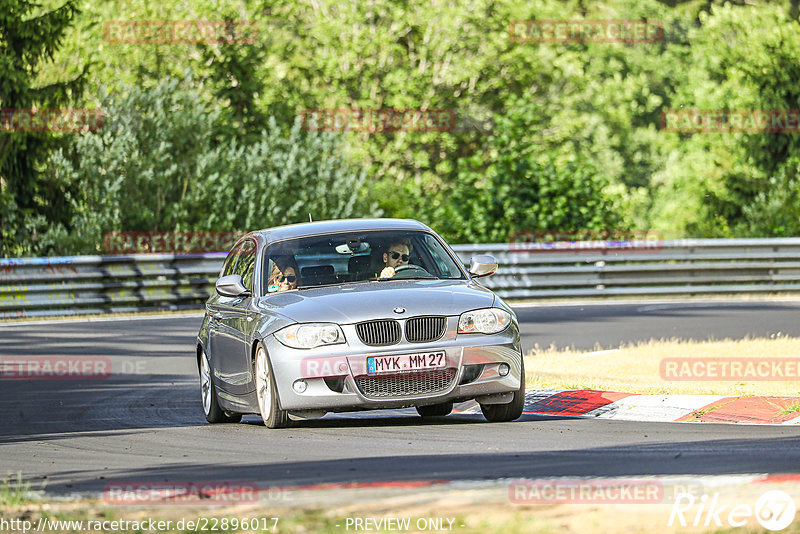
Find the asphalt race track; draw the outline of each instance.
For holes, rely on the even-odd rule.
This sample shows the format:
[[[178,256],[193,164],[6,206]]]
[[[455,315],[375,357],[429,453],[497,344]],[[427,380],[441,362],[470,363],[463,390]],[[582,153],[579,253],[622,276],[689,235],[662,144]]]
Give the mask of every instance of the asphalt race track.
[[[479,415],[453,415],[424,423],[412,410],[334,415],[287,430],[267,430],[251,415],[240,424],[208,425],[203,418],[193,348],[200,316],[149,319],[0,325],[0,356],[98,356],[111,358],[113,374],[105,380],[0,380],[0,477],[21,472],[37,490],[43,482],[51,494],[102,490],[109,482],[182,481],[216,480],[254,482],[261,487],[395,480],[531,478],[546,476],[634,476],[660,474],[716,474],[800,472],[800,427],[656,423],[526,416],[513,423],[489,424]],[[655,337],[704,339],[785,334],[800,337],[800,301],[759,301],[539,306],[518,308],[526,349],[553,344],[588,349]]]
[[[524,349],[529,350],[536,343],[543,347],[553,344],[559,347],[573,346],[582,350],[591,350],[597,343],[602,348],[615,348],[622,342],[645,341],[651,339],[688,339],[700,341],[719,339],[741,339],[747,337],[768,337],[778,334],[800,337],[800,301],[706,301],[702,302],[664,302],[575,306],[553,305],[530,307],[520,307],[515,310],[520,321]]]

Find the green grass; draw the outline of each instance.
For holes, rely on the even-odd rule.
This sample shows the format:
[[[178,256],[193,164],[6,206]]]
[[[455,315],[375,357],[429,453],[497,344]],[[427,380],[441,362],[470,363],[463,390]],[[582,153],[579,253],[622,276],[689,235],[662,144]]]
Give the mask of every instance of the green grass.
[[[9,506],[18,505],[30,502],[30,500],[27,496],[30,489],[30,484],[23,481],[21,473],[18,473],[15,483],[11,477],[4,478],[0,484],[0,505],[5,506]]]
[[[796,403],[779,412],[782,415],[784,415],[797,412],[800,412],[800,403]]]
[[[701,409],[694,412],[690,415],[691,419],[693,420],[697,420],[699,419],[708,413],[721,406],[717,405],[705,409]]]
[[[666,360],[706,359],[715,360],[734,356],[751,360],[791,358],[800,352],[800,338],[776,336],[768,338],[756,338],[712,340],[699,342],[680,339],[657,339],[625,344],[617,348],[601,350],[585,351],[556,347],[542,348],[538,346],[524,357],[528,387],[536,389],[557,388],[594,390],[656,395],[679,394],[738,396],[772,396],[793,398],[788,402],[795,403],[798,396],[797,380],[759,380],[743,376],[736,380],[708,377],[678,379],[662,375],[661,363]]]

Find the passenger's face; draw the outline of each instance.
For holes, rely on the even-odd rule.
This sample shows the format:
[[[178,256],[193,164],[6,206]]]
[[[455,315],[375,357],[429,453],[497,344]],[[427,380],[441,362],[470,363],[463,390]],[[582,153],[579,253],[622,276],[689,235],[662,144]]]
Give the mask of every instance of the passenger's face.
[[[287,267],[283,273],[277,276],[277,281],[279,284],[279,291],[283,291],[291,289],[295,289],[297,286],[297,275],[293,267]]]
[[[408,256],[410,253],[409,247],[401,244],[396,244],[391,247],[387,253],[384,253],[384,261],[386,266],[395,268],[399,266],[408,264],[409,260]]]

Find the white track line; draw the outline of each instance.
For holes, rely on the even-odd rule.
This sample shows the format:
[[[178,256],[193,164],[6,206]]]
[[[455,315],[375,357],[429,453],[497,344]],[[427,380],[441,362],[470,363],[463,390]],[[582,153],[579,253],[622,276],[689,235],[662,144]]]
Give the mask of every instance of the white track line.
[[[39,325],[54,325],[68,323],[110,322],[125,321],[150,320],[193,317],[200,318],[204,315],[202,310],[197,311],[169,314],[132,316],[116,317],[106,317],[100,316],[96,317],[70,318],[51,320],[16,321],[6,322],[0,322],[0,328],[32,326]]]

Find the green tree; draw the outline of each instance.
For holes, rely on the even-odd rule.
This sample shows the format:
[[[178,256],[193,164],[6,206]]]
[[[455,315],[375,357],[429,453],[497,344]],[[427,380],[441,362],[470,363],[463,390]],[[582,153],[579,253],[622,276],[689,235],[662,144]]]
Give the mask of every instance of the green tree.
[[[265,92],[265,81],[257,75],[259,65],[263,63],[265,54],[263,49],[245,44],[233,46],[201,46],[201,52],[207,66],[205,80],[210,86],[216,105],[225,110],[226,123],[228,127],[222,134],[228,137],[236,137],[241,140],[249,141],[255,139],[267,125],[267,114],[259,104],[258,97]]]
[[[800,235],[800,156],[793,156],[769,178],[768,186],[758,193],[751,203],[743,207],[743,214],[746,221],[741,230],[741,234],[752,237],[772,236],[781,237],[794,237]]]
[[[495,209],[494,216],[506,224],[589,229],[597,225],[660,230],[666,237],[786,234],[792,226],[773,219],[757,208],[791,203],[798,136],[791,134],[678,134],[659,130],[660,113],[670,109],[797,109],[799,95],[797,0],[758,3],[720,0],[543,0],[529,4],[512,0],[458,0],[454,3],[378,0],[344,3],[261,0],[216,0],[200,4],[174,0],[127,0],[117,3],[84,0],[85,8],[55,59],[40,71],[39,84],[60,80],[91,56],[101,54],[105,62],[94,70],[89,95],[108,83],[113,91],[126,84],[148,89],[191,69],[195,81],[180,81],[175,88],[192,91],[199,104],[214,112],[211,149],[227,148],[250,162],[247,166],[204,151],[210,174],[225,177],[248,173],[229,188],[224,180],[205,184],[224,197],[248,188],[259,196],[281,187],[257,167],[273,160],[257,153],[266,130],[271,150],[292,153],[278,138],[308,142],[303,132],[293,133],[296,117],[307,108],[419,108],[455,110],[458,120],[452,132],[339,133],[330,138],[346,163],[368,177],[353,198],[375,197],[388,216],[416,217],[460,240],[505,238],[479,210]],[[254,45],[112,44],[104,40],[104,23],[114,20],[221,20],[252,20],[259,29]],[[654,43],[519,43],[509,38],[509,23],[515,19],[655,19],[664,23],[665,39]],[[159,222],[191,226],[202,222],[172,209]],[[189,186],[176,206],[211,200]],[[80,182],[54,183],[55,188],[82,195]],[[313,173],[303,171],[300,189],[313,187]],[[218,224],[237,226],[244,216],[237,212]],[[154,196],[139,216],[144,218],[159,205]],[[581,203],[600,213],[594,220],[578,209]],[[505,154],[523,158],[514,164],[501,162]],[[157,184],[159,191],[172,191],[173,185]],[[62,0],[41,0],[49,8]],[[570,181],[569,172],[588,180]],[[178,169],[186,156],[175,154]],[[507,117],[520,127],[502,123]]]
[[[590,159],[579,153],[567,160],[552,152],[544,152],[526,133],[537,114],[535,108],[522,103],[510,113],[496,118],[495,131],[484,148],[487,158],[481,153],[460,160],[458,178],[447,195],[451,200],[437,217],[438,229],[455,242],[507,242],[515,233],[534,231],[599,231],[619,229],[624,221],[620,215],[624,186],[613,186],[608,178],[595,167]]]
[[[108,119],[102,130],[80,136],[69,150],[60,150],[51,157],[47,177],[70,185],[78,193],[67,196],[73,217],[68,223],[50,229],[50,240],[59,244],[58,253],[100,253],[104,234],[113,231],[169,231],[173,230],[244,231],[307,220],[309,211],[316,219],[377,216],[376,208],[364,197],[365,173],[346,159],[340,136],[302,131],[299,120],[288,133],[283,131],[273,118],[255,140],[244,144],[233,137],[220,141],[218,122],[222,111],[206,106],[190,80],[168,79],[151,88],[126,87],[122,92],[101,95],[102,108]]]
[[[87,80],[87,67],[74,79],[42,85],[36,85],[38,73],[54,55],[61,44],[65,33],[79,12],[76,0],[68,0],[59,8],[42,12],[37,3],[27,0],[5,0],[0,13],[0,109],[60,108],[80,99]],[[0,256],[46,252],[46,243],[36,237],[43,232],[54,222],[65,221],[70,215],[65,200],[65,183],[48,180],[43,176],[42,166],[51,150],[59,145],[63,136],[47,132],[1,132],[0,137]]]
[[[777,222],[781,217],[764,210],[769,206],[774,207],[791,198],[796,166],[788,162],[800,156],[800,139],[796,133],[765,133],[730,133],[662,134],[669,154],[664,166],[653,174],[654,204],[651,217],[656,227],[673,227],[681,234],[716,237],[747,235],[784,235],[799,226]],[[707,110],[794,110],[800,103],[800,23],[792,19],[786,3],[766,3],[758,5],[712,5],[708,11],[700,13],[698,25],[687,33],[691,54],[687,61],[687,79],[674,87],[670,107]]]

